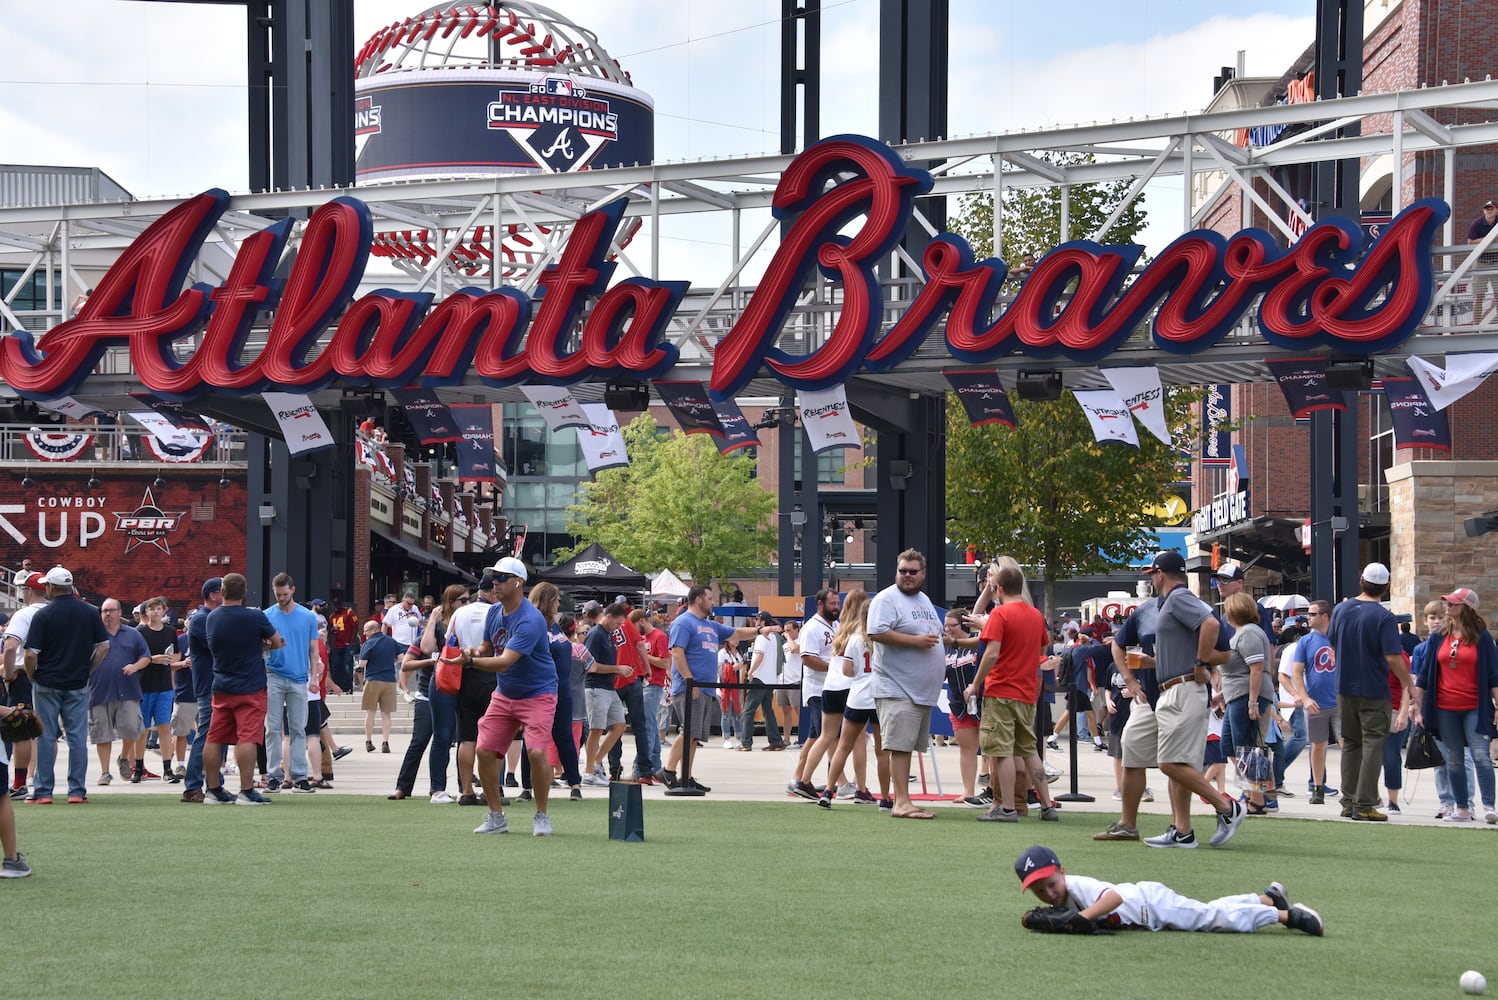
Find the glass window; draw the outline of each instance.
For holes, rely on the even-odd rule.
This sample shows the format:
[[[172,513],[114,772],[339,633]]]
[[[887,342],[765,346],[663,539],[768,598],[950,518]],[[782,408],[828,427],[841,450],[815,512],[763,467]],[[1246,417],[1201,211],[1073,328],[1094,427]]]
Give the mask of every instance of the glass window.
[[[13,299],[9,298],[24,274],[24,270],[4,269],[0,271],[0,298],[10,299],[10,308],[19,313],[45,310],[47,306],[47,297],[45,276],[41,270],[33,272],[26,280]],[[54,275],[53,286],[53,298],[54,308],[61,308],[65,305],[62,301],[61,273]]]
[[[852,455],[856,458],[857,454],[849,449],[835,449],[817,454],[817,485],[843,485],[845,476],[845,467],[849,461],[844,455]],[[798,482],[802,481],[802,453],[799,440],[793,454],[793,479]]]

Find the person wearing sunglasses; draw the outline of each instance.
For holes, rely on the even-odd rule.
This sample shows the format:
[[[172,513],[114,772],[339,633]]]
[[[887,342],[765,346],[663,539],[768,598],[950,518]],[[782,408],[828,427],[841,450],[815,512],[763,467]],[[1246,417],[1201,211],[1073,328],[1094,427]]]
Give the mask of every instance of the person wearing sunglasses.
[[[1445,759],[1445,768],[1456,808],[1444,818],[1448,822],[1471,822],[1474,818],[1474,794],[1469,782],[1465,757],[1471,760],[1484,809],[1484,821],[1498,825],[1498,811],[1495,807],[1495,776],[1489,748],[1498,716],[1493,703],[1498,697],[1498,647],[1479,612],[1479,596],[1469,588],[1458,588],[1445,596],[1447,621],[1444,633],[1435,644],[1433,658],[1428,653],[1416,692],[1426,717],[1434,721]]]

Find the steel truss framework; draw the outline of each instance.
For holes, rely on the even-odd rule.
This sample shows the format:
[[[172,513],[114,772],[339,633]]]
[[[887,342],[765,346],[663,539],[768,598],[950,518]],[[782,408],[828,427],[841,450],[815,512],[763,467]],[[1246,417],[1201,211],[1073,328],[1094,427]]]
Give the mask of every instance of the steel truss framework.
[[[729,231],[730,256],[720,285],[690,290],[667,333],[680,348],[682,361],[669,377],[706,380],[710,347],[737,319],[754,288],[750,276],[773,247],[780,226],[768,214],[774,189],[791,156],[777,155],[599,170],[580,175],[536,175],[443,180],[235,196],[196,263],[191,281],[222,283],[243,238],[285,216],[302,218],[335,195],[351,194],[369,205],[381,243],[419,248],[369,272],[364,284],[444,295],[462,286],[534,288],[541,267],[527,267],[507,283],[504,259],[494,267],[492,234],[520,232],[533,242],[541,266],[558,258],[574,219],[612,199],[628,197],[627,216],[643,224],[633,243],[617,249],[620,277],[674,278],[660,272],[662,230],[690,220]],[[1287,218],[1301,210],[1269,173],[1274,168],[1346,157],[1404,165],[1416,153],[1440,154],[1447,204],[1456,204],[1454,157],[1463,149],[1498,143],[1498,122],[1442,125],[1492,116],[1498,108],[1498,80],[1308,103],[907,144],[897,149],[908,161],[937,165],[930,197],[1003,196],[1005,191],[1125,180],[1132,201],[1158,178],[1183,178],[1183,217],[1193,218],[1192,190],[1198,177],[1222,178],[1208,205],[1227,195],[1263,212],[1287,239],[1293,234]],[[20,314],[0,302],[0,329],[43,331],[61,321],[68,302],[136,236],[178,201],[152,200],[123,203],[0,209],[0,265],[56,279],[64,292],[42,310]],[[1379,375],[1402,371],[1402,357],[1458,350],[1498,350],[1498,322],[1458,324],[1453,318],[1453,297],[1486,246],[1459,243],[1455,217],[1447,222],[1437,260],[1437,292],[1424,324],[1402,347],[1375,360]],[[1168,384],[1269,381],[1263,357],[1273,352],[1248,320],[1216,346],[1188,357],[1161,351],[1141,331],[1109,358],[1110,363],[1156,364]],[[819,344],[837,316],[839,289],[822,281],[807,288],[781,335],[780,346],[803,353]],[[954,366],[938,331],[896,371],[857,378],[904,392],[945,393],[941,369]],[[121,348],[107,356],[80,395],[86,399],[122,396],[132,386],[127,355]],[[1069,387],[1104,385],[1096,367],[1014,355],[995,364],[999,369],[1066,368]],[[903,314],[920,285],[917,280],[885,281],[885,329]],[[1263,148],[1239,148],[1230,141],[1237,129],[1295,125],[1294,134]],[[490,390],[471,375],[464,386],[441,390],[448,399],[520,399],[517,390]],[[1092,162],[1068,167],[1048,163],[1046,153],[1088,153]],[[749,395],[777,395],[784,387],[766,376],[750,383]],[[1067,235],[1106,243],[1111,218],[1100,231]],[[1335,138],[1339,127],[1363,122],[1363,135]],[[580,398],[596,398],[602,387],[579,386]],[[1401,184],[1393,184],[1394,210],[1399,212]],[[901,250],[907,274],[920,268]],[[996,212],[995,251],[1004,244]],[[1373,132],[1377,121],[1392,122],[1392,131]],[[918,204],[917,222],[934,233]]]

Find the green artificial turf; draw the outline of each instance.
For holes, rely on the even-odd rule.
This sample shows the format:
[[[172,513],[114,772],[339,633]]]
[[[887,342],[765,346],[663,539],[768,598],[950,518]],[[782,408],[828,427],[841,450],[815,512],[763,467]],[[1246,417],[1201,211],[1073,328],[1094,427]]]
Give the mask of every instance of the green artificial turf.
[[[0,884],[10,982],[16,997],[309,997],[857,997],[1023,995],[1054,997],[1424,997],[1456,994],[1459,974],[1469,967],[1491,974],[1493,832],[1256,818],[1224,850],[1162,851],[1089,839],[1110,817],[1072,813],[1055,825],[1027,820],[1014,827],[975,823],[971,811],[943,810],[934,822],[894,821],[873,809],[840,804],[829,813],[810,804],[645,800],[646,843],[609,842],[604,799],[552,804],[555,838],[532,838],[529,810],[513,806],[509,836],[474,836],[483,810],[361,796],[283,797],[267,808],[185,806],[168,797],[98,797],[85,807],[17,805],[20,840],[36,875]],[[1327,921],[1322,940],[1272,927],[1252,936],[1130,932],[1093,938],[1043,937],[1021,930],[1018,917],[1035,899],[1019,893],[1012,860],[1036,841],[1053,846],[1069,870],[1115,881],[1155,879],[1198,899],[1260,889],[1277,878]]]

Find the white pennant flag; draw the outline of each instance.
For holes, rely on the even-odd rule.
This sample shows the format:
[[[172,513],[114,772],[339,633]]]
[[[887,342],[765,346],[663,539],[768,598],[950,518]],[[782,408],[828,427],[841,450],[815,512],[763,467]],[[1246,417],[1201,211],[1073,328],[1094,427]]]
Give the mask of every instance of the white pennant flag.
[[[1129,409],[1116,391],[1109,390],[1074,390],[1073,395],[1086,414],[1093,431],[1097,443],[1121,442],[1137,448],[1138,440]]]
[[[304,395],[274,392],[264,392],[263,397],[281,427],[289,452],[294,455],[335,446],[331,432],[309,397]]]
[[[71,417],[75,422],[81,422],[93,416],[103,412],[98,408],[82,403],[70,396],[63,396],[51,399],[36,401],[39,407]]]
[[[1171,435],[1166,422],[1163,400],[1163,391],[1158,368],[1151,366],[1145,367],[1103,368],[1103,374],[1135,418],[1160,441],[1169,447],[1172,443]]]
[[[550,430],[554,432],[568,427],[581,428],[589,427],[590,421],[579,404],[566,386],[521,385],[521,391],[540,414]]]
[[[157,411],[130,411],[126,415],[145,428],[159,444],[162,450],[170,452],[171,448],[197,450],[203,446],[210,433],[193,428],[179,427]]]
[[[1447,365],[1444,369],[1420,357],[1411,356],[1406,359],[1406,365],[1416,379],[1420,382],[1432,404],[1438,410],[1443,410],[1480,386],[1494,371],[1498,371],[1498,353],[1471,353],[1467,354],[1447,354],[1446,359]]]
[[[815,391],[801,391],[797,393],[797,404],[801,422],[816,453],[835,448],[861,448],[861,443],[855,423],[851,416],[844,387],[840,385],[830,389]]]
[[[628,457],[619,423],[612,411],[603,403],[588,403],[580,405],[588,421],[588,426],[577,429],[578,441],[583,452],[588,469],[592,472],[628,465]]]

